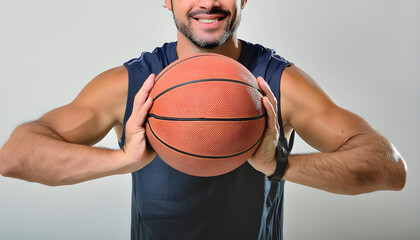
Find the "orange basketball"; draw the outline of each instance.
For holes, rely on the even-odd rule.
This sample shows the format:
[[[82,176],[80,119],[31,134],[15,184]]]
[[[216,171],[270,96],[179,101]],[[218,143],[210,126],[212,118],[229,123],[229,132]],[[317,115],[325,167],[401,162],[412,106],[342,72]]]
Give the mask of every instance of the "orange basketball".
[[[265,110],[262,104],[262,95],[255,78],[250,71],[238,62],[226,56],[206,53],[195,55],[175,61],[164,69],[156,78],[154,86],[150,94],[154,101],[146,123],[146,132],[148,140],[157,153],[167,164],[180,171],[195,176],[216,176],[232,171],[245,162],[254,152],[262,138],[265,127]]]

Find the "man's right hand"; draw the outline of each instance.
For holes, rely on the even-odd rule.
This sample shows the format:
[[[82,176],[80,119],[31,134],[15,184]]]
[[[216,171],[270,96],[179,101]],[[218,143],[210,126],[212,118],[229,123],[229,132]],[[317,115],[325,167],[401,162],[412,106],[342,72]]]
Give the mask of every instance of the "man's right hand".
[[[148,113],[152,105],[153,101],[149,94],[154,84],[155,79],[155,75],[151,74],[144,83],[140,90],[136,95],[134,100],[132,113],[126,124],[125,139],[126,139],[124,147],[122,149],[123,159],[132,163],[128,169],[128,172],[133,172],[140,169],[152,161],[156,154],[156,153],[147,143],[145,124]]]

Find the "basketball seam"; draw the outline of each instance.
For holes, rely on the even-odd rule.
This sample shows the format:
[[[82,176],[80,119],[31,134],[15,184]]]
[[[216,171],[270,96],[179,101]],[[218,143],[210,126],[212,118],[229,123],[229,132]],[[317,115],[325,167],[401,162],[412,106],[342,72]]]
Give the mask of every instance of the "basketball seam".
[[[257,120],[262,118],[266,116],[266,114],[262,114],[258,116],[253,117],[235,118],[204,118],[206,117],[198,118],[186,118],[172,117],[160,116],[152,113],[147,116],[147,119],[152,118],[158,119],[158,120],[177,121],[248,121]]]
[[[194,80],[178,84],[167,89],[161,92],[155,97],[154,97],[153,101],[155,101],[161,96],[170,91],[179,87],[180,87],[191,84],[205,82],[213,82],[217,81],[224,82],[231,82],[244,85],[252,88],[256,90],[261,94],[262,94],[261,90],[254,86],[245,82],[244,82],[237,80],[231,79],[215,78],[212,78],[208,79],[204,79]]]
[[[155,137],[155,138],[167,147],[175,151],[183,154],[186,155],[195,157],[200,158],[218,159],[229,158],[233,157],[238,156],[245,153],[249,151],[253,148],[261,141],[264,134],[265,133],[262,134],[255,144],[254,144],[249,148],[241,152],[229,155],[219,156],[212,156],[200,155],[186,152],[176,148],[166,143],[157,136],[154,132],[149,121],[147,121],[147,123],[151,132]]]

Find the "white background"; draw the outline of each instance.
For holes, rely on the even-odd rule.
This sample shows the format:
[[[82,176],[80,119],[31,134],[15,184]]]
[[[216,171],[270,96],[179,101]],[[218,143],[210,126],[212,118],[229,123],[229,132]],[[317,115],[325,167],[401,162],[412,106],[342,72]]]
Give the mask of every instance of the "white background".
[[[416,0],[355,0],[351,1],[321,0],[317,1],[249,0],[239,31],[240,38],[276,49],[278,53],[308,72],[338,104],[360,115],[394,143],[405,158],[409,168],[408,183],[402,192],[385,191],[355,196],[336,195],[291,183],[286,183],[284,233],[285,239],[420,239],[420,179],[418,175],[420,168],[418,151],[420,147],[420,2]],[[43,0],[0,0],[0,145],[4,144],[13,130],[18,124],[38,118],[48,111],[71,101],[85,84],[99,73],[140,55],[142,51],[150,51],[166,42],[176,40],[176,32],[170,12],[163,7],[163,1],[106,0],[75,0],[71,1]],[[109,177],[72,186],[50,187],[18,180],[0,177],[0,239],[128,239],[130,232],[131,175]],[[112,131],[99,145],[111,148],[118,148],[115,135]],[[311,152],[311,148],[298,140],[294,153]]]

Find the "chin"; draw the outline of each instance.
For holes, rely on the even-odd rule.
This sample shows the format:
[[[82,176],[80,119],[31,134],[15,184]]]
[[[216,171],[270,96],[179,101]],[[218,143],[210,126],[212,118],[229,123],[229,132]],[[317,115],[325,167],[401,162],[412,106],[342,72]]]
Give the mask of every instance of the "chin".
[[[225,35],[223,36],[210,38],[204,39],[206,38],[197,39],[199,38],[190,38],[191,41],[197,46],[201,48],[209,49],[213,49],[218,47],[222,45],[228,40],[230,36],[229,35]]]

